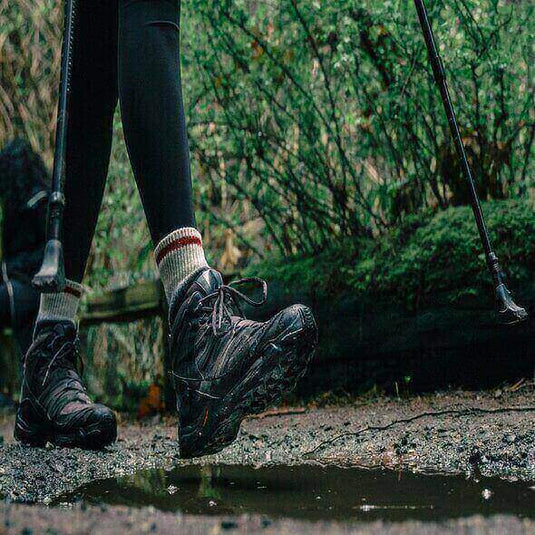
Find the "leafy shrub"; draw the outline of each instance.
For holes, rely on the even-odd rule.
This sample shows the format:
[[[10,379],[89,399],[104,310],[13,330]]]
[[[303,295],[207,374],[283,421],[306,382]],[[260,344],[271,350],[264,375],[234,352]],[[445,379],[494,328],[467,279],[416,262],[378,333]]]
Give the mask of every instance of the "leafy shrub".
[[[313,257],[297,257],[264,262],[250,269],[271,280],[279,281],[291,292],[297,289],[328,295],[352,292],[365,298],[393,300],[411,307],[435,301],[439,295],[450,301],[466,295],[490,295],[491,286],[471,209],[467,207],[452,207],[433,216],[425,215],[413,218],[407,223],[378,239],[346,240]],[[535,269],[535,204],[529,201],[493,201],[484,204],[490,232],[503,265],[515,285],[533,282]]]

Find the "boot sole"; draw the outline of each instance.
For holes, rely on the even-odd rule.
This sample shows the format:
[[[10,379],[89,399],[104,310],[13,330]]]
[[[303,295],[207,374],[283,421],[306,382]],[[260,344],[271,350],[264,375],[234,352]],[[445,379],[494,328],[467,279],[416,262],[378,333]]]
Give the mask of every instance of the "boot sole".
[[[242,421],[248,416],[261,413],[271,406],[279,402],[284,394],[294,389],[298,380],[304,376],[313,357],[317,342],[317,328],[311,311],[304,311],[306,329],[289,333],[277,340],[267,344],[263,353],[241,382],[222,400],[208,404],[205,424],[199,432],[197,425],[189,433],[186,427],[179,436],[181,458],[193,458],[217,453],[236,440]]]
[[[33,447],[44,447],[47,443],[51,443],[59,447],[70,448],[79,448],[95,450],[102,449],[115,441],[117,436],[117,426],[115,418],[107,418],[100,421],[70,433],[62,433],[51,429],[45,425],[22,425],[18,421],[15,428],[15,439],[25,445]]]

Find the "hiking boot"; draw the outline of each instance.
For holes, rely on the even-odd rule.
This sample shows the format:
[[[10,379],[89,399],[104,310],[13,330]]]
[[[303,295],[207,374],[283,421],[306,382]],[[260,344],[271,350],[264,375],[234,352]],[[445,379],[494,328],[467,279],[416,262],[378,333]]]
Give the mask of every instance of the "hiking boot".
[[[193,277],[174,298],[170,314],[172,374],[177,395],[180,453],[182,459],[217,453],[236,439],[242,421],[246,416],[259,413],[279,401],[283,393],[288,393],[305,373],[317,343],[317,329],[311,310],[301,304],[288,307],[266,322],[258,322],[245,319],[238,303],[243,302],[257,307],[266,303],[267,284],[259,278],[243,279],[225,286],[219,272],[208,268]],[[236,289],[239,284],[254,283],[262,287],[262,299],[256,302]]]
[[[23,377],[20,403],[17,414],[15,428],[15,438],[26,445],[43,446],[48,442],[64,447],[78,447],[92,449],[102,448],[115,441],[117,432],[115,415],[110,409],[103,405],[93,403],[88,396],[76,367],[80,358],[76,328],[71,321],[40,323],[33,342],[24,359]]]

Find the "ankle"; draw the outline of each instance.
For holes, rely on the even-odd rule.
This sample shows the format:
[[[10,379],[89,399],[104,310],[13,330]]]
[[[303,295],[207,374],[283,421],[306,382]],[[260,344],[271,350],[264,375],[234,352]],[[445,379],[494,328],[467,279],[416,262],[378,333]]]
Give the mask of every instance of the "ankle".
[[[45,326],[49,326],[56,323],[70,322],[76,326],[76,318],[79,306],[80,300],[83,294],[83,285],[70,280],[67,280],[65,289],[61,292],[47,294],[41,293],[40,306],[36,322],[35,333]]]
[[[208,266],[202,245],[202,237],[198,230],[190,227],[175,230],[160,241],[155,250],[155,256],[168,303],[171,304],[175,297],[189,280]]]

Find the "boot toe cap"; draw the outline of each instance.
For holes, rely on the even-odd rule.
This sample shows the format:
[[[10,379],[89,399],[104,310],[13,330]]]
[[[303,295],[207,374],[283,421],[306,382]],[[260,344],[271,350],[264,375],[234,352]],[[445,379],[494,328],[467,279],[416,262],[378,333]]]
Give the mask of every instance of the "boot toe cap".
[[[314,316],[310,308],[301,304],[295,304],[283,310],[275,319],[277,319],[277,326],[280,331],[279,335],[282,343],[290,343],[302,341],[314,346],[317,344],[318,336],[318,330]]]
[[[73,406],[71,411],[66,414],[62,414],[65,418],[57,431],[57,440],[61,445],[94,449],[100,449],[109,445],[115,441],[117,434],[117,422],[116,417],[113,411],[104,405],[90,403],[77,410]]]
[[[92,447],[100,448],[108,445],[114,442],[117,436],[117,420],[114,412],[104,405],[98,404],[93,404],[91,413],[84,426],[86,438]]]

